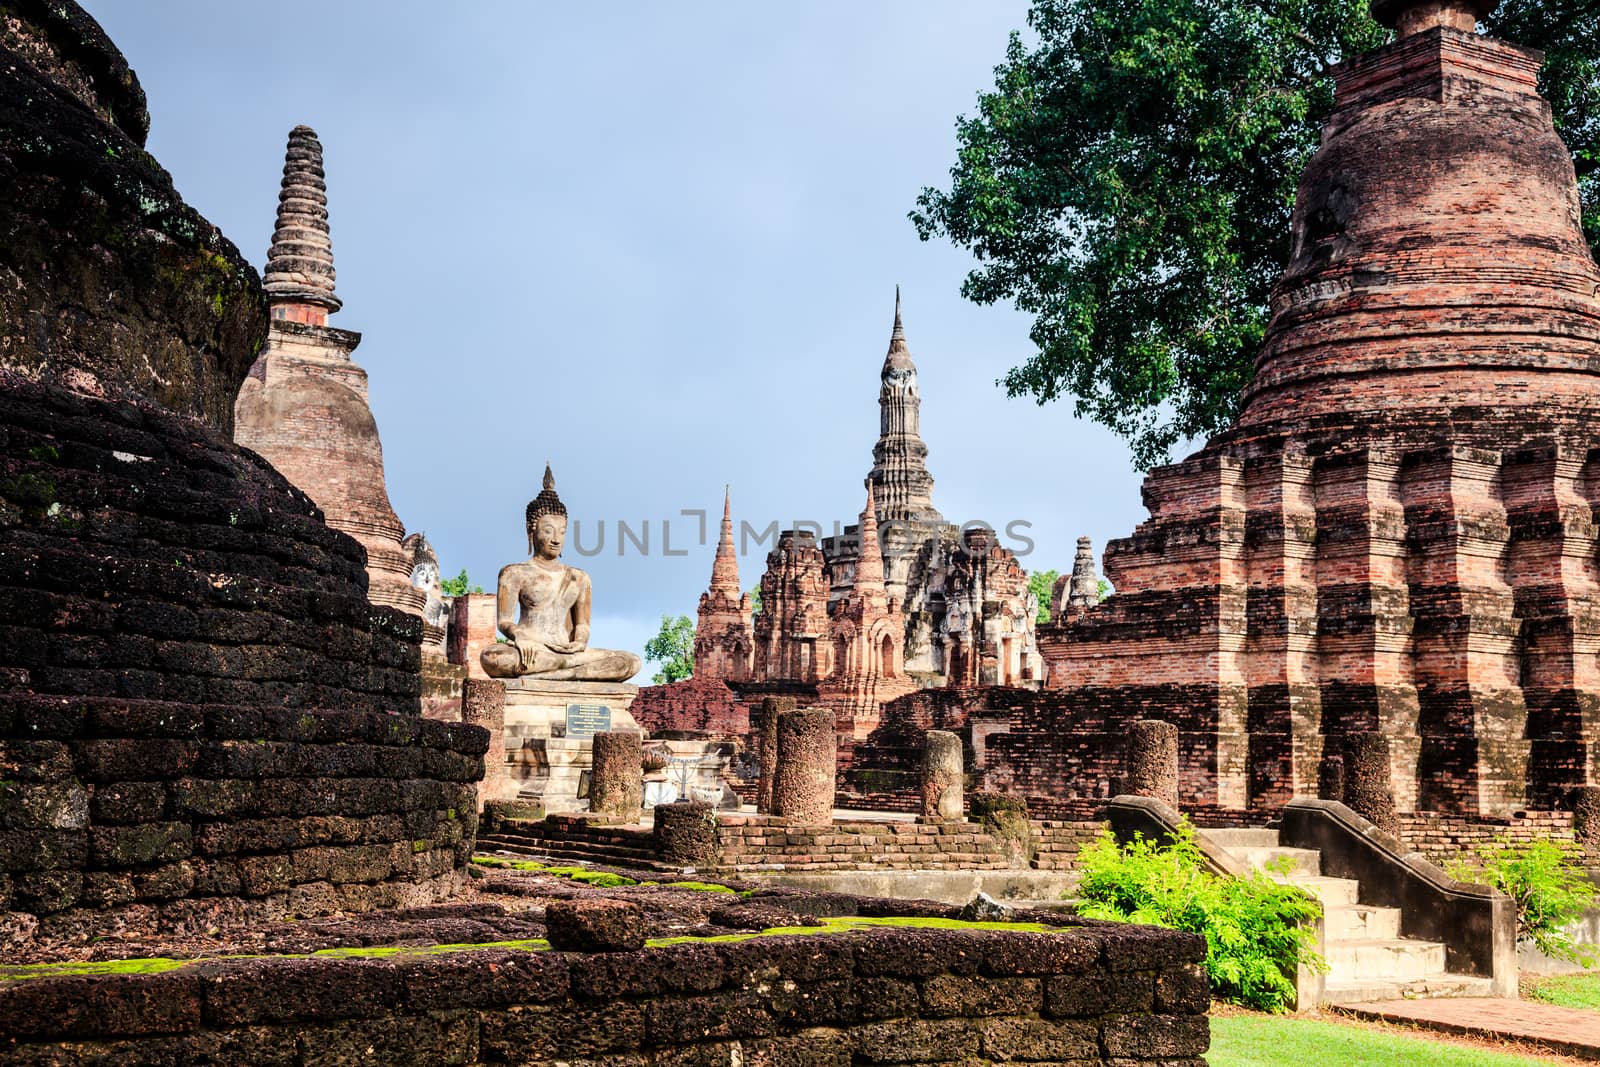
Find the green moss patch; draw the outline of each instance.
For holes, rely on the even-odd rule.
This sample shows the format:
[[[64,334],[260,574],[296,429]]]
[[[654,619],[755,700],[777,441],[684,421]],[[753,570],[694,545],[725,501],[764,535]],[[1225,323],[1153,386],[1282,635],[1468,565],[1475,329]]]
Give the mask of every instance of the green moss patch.
[[[159,974],[199,962],[258,959],[297,959],[320,958],[376,959],[434,956],[496,948],[532,952],[549,951],[549,941],[539,938],[492,942],[451,944],[331,948],[313,952],[277,955],[247,954],[215,956],[183,960],[160,957],[137,959],[0,966],[0,981],[52,977]],[[831,917],[812,927],[773,927],[758,932],[703,936],[679,936],[649,939],[647,948],[662,948],[691,943],[731,943],[771,937],[829,935],[873,928],[913,928],[918,929],[1008,931],[1051,933],[1064,929],[1033,923],[975,922],[935,918],[884,917]]]
[[[719,884],[694,881],[677,881],[666,883],[656,883],[663,888],[670,888],[713,893],[735,895],[736,891],[727,886]]]
[[[639,885],[638,881],[627,876],[572,866],[550,866],[532,861],[514,861],[497,857],[473,856],[472,863],[488,867],[540,873],[565,878],[598,888],[612,888]]]

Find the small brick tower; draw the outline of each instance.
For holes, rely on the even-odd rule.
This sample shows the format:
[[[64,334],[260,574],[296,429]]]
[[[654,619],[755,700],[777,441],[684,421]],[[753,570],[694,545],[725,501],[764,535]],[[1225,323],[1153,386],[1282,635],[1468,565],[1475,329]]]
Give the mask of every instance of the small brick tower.
[[[751,620],[752,605],[750,597],[741,592],[731,516],[731,491],[725,493],[724,513],[709,588],[700,599],[694,645],[694,674],[697,679],[742,681],[749,678],[754,644]]]
[[[322,509],[329,525],[354,537],[366,548],[370,601],[423,615],[427,594],[410,583],[411,553],[400,545],[405,532],[387,497],[381,440],[368,403],[367,373],[350,358],[362,335],[326,325],[328,315],[338,310],[321,145],[313,129],[301,124],[289,134],[275,229],[264,277],[270,320],[269,338],[239,392],[235,408],[235,441],[260,453]]]
[[[870,482],[858,529],[859,546],[853,581],[848,595],[828,606],[827,657],[832,667],[819,691],[826,704],[837,709],[839,733],[847,738],[864,739],[879,722],[881,704],[918,688],[904,672],[905,621],[899,601],[887,592],[873,488]]]

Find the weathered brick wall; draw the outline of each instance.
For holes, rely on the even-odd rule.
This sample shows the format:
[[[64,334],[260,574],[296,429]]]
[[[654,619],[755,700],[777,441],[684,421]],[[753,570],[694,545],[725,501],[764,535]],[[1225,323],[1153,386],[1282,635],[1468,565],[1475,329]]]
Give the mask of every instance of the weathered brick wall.
[[[1077,1067],[1203,1067],[1209,1040],[1207,981],[1198,965],[1205,945],[1192,935],[1150,928],[1095,924],[1046,933],[885,928],[843,934],[777,937],[593,955],[494,948],[373,958],[273,958],[200,962],[154,975],[37,978],[0,984],[0,1013],[12,1062],[247,1062],[262,1067],[318,1062],[516,1064],[755,1064],[836,1067],[919,1064],[1070,1063]]]
[[[1078,853],[1086,845],[1097,839],[1106,827],[1106,823],[1094,821],[1036,820],[1031,823],[1035,842],[1035,855],[1031,867],[1043,870],[1076,870]]]
[[[1003,845],[975,823],[837,822],[829,826],[799,826],[771,816],[724,816],[718,829],[723,851],[722,866],[729,868],[780,866],[786,870],[955,869],[995,870],[1008,868]]]
[[[750,732],[749,702],[742,700],[724,680],[692,677],[678,682],[642,687],[630,709],[638,724],[652,734],[667,732],[704,732],[713,739],[747,743]]]
[[[455,889],[474,845],[477,816],[475,794],[488,733],[478,727],[442,724],[411,716],[48,696],[0,695],[0,913],[0,924],[17,940],[91,938],[128,925],[177,931],[279,918],[430,902]]]
[[[356,542],[324,525],[310,501],[260,459],[187,420],[135,403],[98,401],[0,375],[0,688],[66,695],[107,696],[254,707],[310,707],[418,713],[421,619],[367,602],[363,551]]]
[[[1516,843],[1550,840],[1574,843],[1573,817],[1570,812],[1519,812],[1505,818],[1456,816],[1428,812],[1400,814],[1400,836],[1407,846],[1436,862],[1449,862],[1482,845],[1490,845],[1503,838]]]

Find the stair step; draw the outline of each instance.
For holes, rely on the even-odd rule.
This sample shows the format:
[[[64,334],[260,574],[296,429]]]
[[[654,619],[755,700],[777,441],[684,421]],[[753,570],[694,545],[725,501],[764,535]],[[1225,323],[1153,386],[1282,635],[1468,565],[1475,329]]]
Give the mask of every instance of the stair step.
[[[1325,984],[1322,1003],[1334,1006],[1367,1003],[1386,1000],[1458,997],[1488,997],[1492,995],[1492,979],[1482,976],[1439,973],[1413,978],[1388,980],[1372,979],[1347,981],[1329,979]]]
[[[1248,867],[1265,871],[1272,867],[1283,867],[1281,871],[1275,869],[1271,872],[1299,876],[1317,877],[1321,874],[1320,853],[1316,850],[1270,846],[1247,846],[1228,849],[1232,855]]]
[[[1398,908],[1359,904],[1348,906],[1325,906],[1325,936],[1328,941],[1372,939],[1399,939],[1401,914]]]
[[[1359,901],[1359,884],[1356,880],[1321,876],[1296,875],[1287,877],[1274,876],[1274,880],[1301,888],[1322,902],[1325,907],[1355,906]]]
[[[1228,828],[1224,829],[1204,829],[1200,831],[1215,844],[1231,852],[1243,848],[1267,848],[1276,847],[1280,844],[1279,831],[1270,829],[1256,828]]]
[[[1396,938],[1331,941],[1326,944],[1325,953],[1329,966],[1328,980],[1345,981],[1373,979],[1398,981],[1418,976],[1441,974],[1445,972],[1446,950],[1442,943]]]

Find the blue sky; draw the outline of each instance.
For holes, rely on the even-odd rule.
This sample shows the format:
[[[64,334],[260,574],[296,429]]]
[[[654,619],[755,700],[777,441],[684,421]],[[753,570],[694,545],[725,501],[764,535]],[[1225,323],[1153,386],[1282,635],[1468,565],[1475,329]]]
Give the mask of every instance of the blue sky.
[[[693,614],[713,553],[683,509],[716,511],[730,482],[736,516],[755,526],[855,519],[876,436],[878,372],[887,346],[895,284],[903,287],[906,330],[920,373],[935,501],[951,520],[1029,521],[1035,546],[1023,566],[1069,568],[1077,536],[1125,537],[1145,515],[1126,447],[1106,431],[1073,418],[1070,405],[1007,399],[994,380],[1029,354],[1028,320],[1012,308],[969,305],[957,292],[971,257],[946,243],[921,243],[906,216],[922,186],[944,182],[955,156],[954,119],[972,108],[1027,7],[1016,0],[818,0],[806,4],[328,1],[218,4],[213,0],[87,0],[88,7],[127,55],[151,99],[151,148],[186,197],[261,266],[271,232],[286,133],[297,122],[315,127],[325,147],[342,327],[365,335],[355,359],[369,372],[393,505],[409,530],[426,530],[449,574],[463,567],[490,591],[499,566],[526,554],[521,516],[548,459],[586,548],[605,519],[605,551],[587,558],[566,554],[595,580],[594,645],[640,650],[664,613]],[[651,529],[649,555],[617,546],[617,521]],[[754,546],[739,562],[746,588],[758,580],[767,547]],[[674,553],[661,554],[662,521],[671,520]]]

